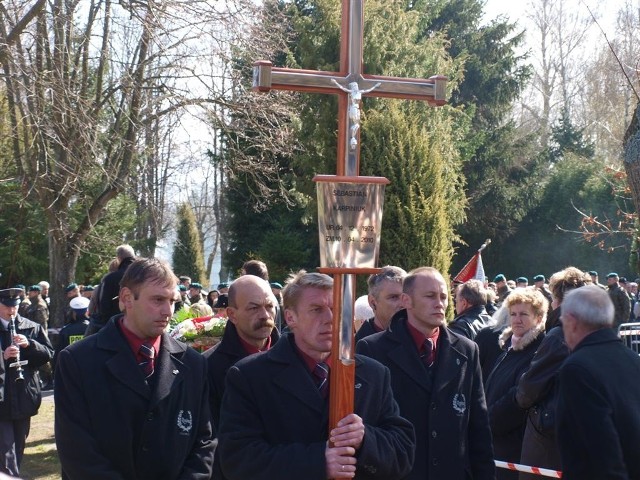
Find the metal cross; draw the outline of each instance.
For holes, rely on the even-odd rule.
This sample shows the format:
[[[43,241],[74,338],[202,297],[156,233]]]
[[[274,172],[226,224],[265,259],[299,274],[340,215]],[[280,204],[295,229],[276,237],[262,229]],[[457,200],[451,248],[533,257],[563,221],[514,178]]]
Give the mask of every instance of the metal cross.
[[[447,77],[435,76],[428,79],[411,79],[363,74],[363,0],[342,0],[342,14],[340,60],[340,71],[333,72],[273,67],[270,61],[259,61],[254,63],[253,86],[255,90],[266,92],[273,89],[338,95],[338,116],[337,177],[355,177],[359,176],[360,152],[360,107],[362,96],[424,100],[434,107],[445,104]],[[355,290],[355,274],[371,273],[370,269],[322,269],[326,273],[334,273],[334,308],[333,343],[331,355],[332,371],[330,382],[330,408],[329,429],[333,428],[341,418],[353,411],[355,366],[353,359],[353,298]]]
[[[331,94],[339,95],[338,120],[338,161],[336,175],[357,176],[359,171],[360,147],[359,143],[360,123],[360,103],[363,96],[425,100],[434,106],[440,106],[446,103],[445,98],[447,77],[435,76],[428,79],[411,79],[363,74],[362,70],[363,46],[363,0],[342,0],[342,13],[340,72],[319,71],[273,67],[270,61],[259,61],[254,64],[253,88],[265,92],[272,89]]]

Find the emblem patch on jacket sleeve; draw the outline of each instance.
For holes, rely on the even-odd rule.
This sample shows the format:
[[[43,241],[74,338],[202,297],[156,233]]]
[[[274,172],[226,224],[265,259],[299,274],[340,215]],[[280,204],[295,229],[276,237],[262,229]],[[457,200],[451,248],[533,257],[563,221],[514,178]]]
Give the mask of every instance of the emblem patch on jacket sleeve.
[[[177,425],[181,433],[182,434],[187,435],[191,432],[193,424],[192,413],[188,410],[185,412],[184,410],[180,410],[177,417]]]

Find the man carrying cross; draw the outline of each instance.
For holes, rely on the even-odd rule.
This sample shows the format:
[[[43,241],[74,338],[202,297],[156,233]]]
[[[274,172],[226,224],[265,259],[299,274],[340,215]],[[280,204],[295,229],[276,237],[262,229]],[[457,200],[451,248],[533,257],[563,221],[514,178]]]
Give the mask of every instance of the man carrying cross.
[[[376,361],[360,356],[355,357],[355,404],[353,412],[341,419],[335,429],[328,431],[329,404],[328,395],[331,366],[328,362],[332,344],[333,279],[326,274],[300,272],[290,278],[283,291],[284,316],[290,331],[268,352],[244,358],[228,371],[226,391],[223,398],[218,436],[222,471],[229,480],[298,478],[307,480],[345,478],[394,480],[402,478],[410,471],[414,456],[414,435],[412,426],[400,416],[390,388],[389,371]]]

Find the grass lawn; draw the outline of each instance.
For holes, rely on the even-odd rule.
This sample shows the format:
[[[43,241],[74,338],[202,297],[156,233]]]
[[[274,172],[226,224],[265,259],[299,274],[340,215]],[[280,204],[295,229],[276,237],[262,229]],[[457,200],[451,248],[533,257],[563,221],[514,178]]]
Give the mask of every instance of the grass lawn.
[[[50,397],[44,398],[38,414],[31,419],[31,424],[30,433],[27,439],[23,460],[21,467],[21,477],[25,480],[56,480],[60,479],[60,466],[57,453],[54,436],[54,404],[52,396],[53,392],[46,392]]]

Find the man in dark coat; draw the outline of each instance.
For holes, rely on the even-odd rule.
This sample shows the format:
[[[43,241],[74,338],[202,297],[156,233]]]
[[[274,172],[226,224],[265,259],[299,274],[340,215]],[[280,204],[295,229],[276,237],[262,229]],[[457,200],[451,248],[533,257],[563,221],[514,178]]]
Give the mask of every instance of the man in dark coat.
[[[357,351],[381,362],[390,369],[393,393],[400,407],[400,414],[413,424],[416,434],[416,461],[410,474],[405,478],[411,480],[465,480],[471,478],[475,480],[495,479],[492,443],[483,388],[478,348],[475,343],[448,330],[445,326],[445,314],[448,303],[448,288],[442,275],[434,268],[422,267],[408,273],[403,283],[403,301],[406,308],[395,315],[388,330],[368,337],[357,343]]]
[[[43,332],[47,333],[48,331],[49,308],[46,302],[42,299],[41,294],[42,288],[38,285],[33,285],[28,288],[28,294],[30,303],[24,316],[30,320],[38,324],[42,327]],[[53,386],[53,376],[52,365],[48,362],[40,367],[39,371],[42,382],[42,390],[52,390]]]
[[[207,362],[209,389],[209,400],[213,424],[217,429],[220,419],[220,409],[224,390],[226,374],[230,367],[242,359],[252,354],[267,350],[275,344],[279,337],[278,331],[275,327],[275,316],[276,300],[268,283],[264,280],[252,275],[246,275],[236,280],[231,286],[229,292],[229,306],[226,311],[228,319],[221,342],[204,354]],[[214,479],[224,478],[219,467],[217,456],[214,465]]]
[[[402,308],[401,302],[402,286],[402,281],[406,275],[406,271],[399,267],[393,266],[384,266],[378,274],[370,275],[367,282],[368,286],[368,301],[370,306],[374,313],[373,317],[365,321],[355,335],[356,342],[365,337],[384,330],[388,327],[394,314]]]
[[[566,343],[572,352],[560,369],[559,382],[559,395],[557,411],[558,423],[557,434],[563,469],[563,480],[640,479],[640,414],[638,407],[640,400],[640,358],[636,353],[624,346],[611,327],[614,319],[614,308],[606,293],[594,285],[588,285],[574,290],[567,295],[562,304],[562,326]]]
[[[38,368],[50,361],[53,354],[53,349],[45,332],[40,325],[16,314],[20,300],[19,290],[15,289],[0,290],[0,341],[3,353],[0,357],[0,471],[17,477],[30,427],[30,418],[37,414],[41,401],[41,388]],[[9,323],[14,317],[15,333],[12,339],[9,334]],[[18,365],[10,366],[16,362],[18,355],[21,362],[26,361],[26,365],[21,366],[22,372],[20,373]],[[17,380],[20,375],[23,379]]]
[[[223,308],[227,308],[228,304],[228,297],[229,285],[227,282],[218,284],[217,289],[219,291],[219,295],[215,305],[214,305],[213,309]]]
[[[501,306],[506,297],[510,294],[512,290],[507,283],[506,278],[504,274],[499,274],[494,277],[494,282],[496,286],[496,292],[498,296],[497,307]]]
[[[617,273],[613,272],[607,275],[607,285],[608,283],[607,291],[614,306],[615,315],[612,327],[616,328],[621,324],[629,321],[631,308],[630,300],[624,288],[619,283],[619,278]]]
[[[488,326],[495,325],[493,319],[487,313],[485,307],[487,300],[487,294],[481,281],[472,279],[458,286],[455,292],[455,306],[457,315],[454,319],[448,326],[450,330],[471,340],[474,340],[479,331]]]
[[[275,299],[267,282],[255,276],[249,275],[238,278],[231,286],[229,293],[229,306],[227,312],[228,321],[221,342],[203,354],[207,359],[210,401],[213,422],[216,427],[219,423],[220,408],[224,389],[226,375],[229,368],[243,358],[254,353],[267,350],[273,346],[279,338],[279,332],[274,328],[275,314]]]
[[[55,391],[55,438],[64,478],[81,480],[115,478],[144,480],[209,479],[211,475],[214,451],[206,377],[206,362],[200,354],[170,337],[166,332],[177,296],[177,279],[168,265],[156,259],[143,258],[132,263],[122,278],[119,296],[124,308],[124,314],[112,318],[100,332],[77,342],[60,352],[57,363]]]
[[[325,274],[300,272],[289,280],[283,291],[284,314],[290,330],[271,350],[242,359],[228,371],[226,388],[222,404],[218,446],[222,469],[226,477],[232,480],[255,480],[292,479],[319,480],[345,478],[390,480],[403,478],[410,470],[414,454],[414,436],[412,426],[400,416],[390,388],[388,369],[367,357],[355,356],[355,411],[341,419],[332,431],[328,431],[329,402],[328,397],[330,367],[327,363],[332,343],[333,280]]]
[[[98,309],[98,315],[94,316],[92,322],[87,331],[87,335],[95,333],[101,329],[108,321],[112,317],[121,313],[119,305],[119,300],[120,282],[129,266],[135,259],[135,254],[133,248],[129,245],[124,244],[117,247],[116,256],[119,261],[118,269],[106,275],[101,282],[99,290]]]
[[[47,332],[49,315],[49,309],[47,304],[41,296],[41,292],[42,288],[38,285],[33,285],[28,288],[28,293],[30,304],[24,316],[29,319],[42,326],[43,331]]]
[[[69,304],[73,310],[73,318],[72,322],[64,326],[59,332],[55,350],[53,363],[54,365],[61,351],[68,346],[84,338],[85,331],[89,323],[88,318],[88,308],[90,300],[84,297],[75,297]]]

